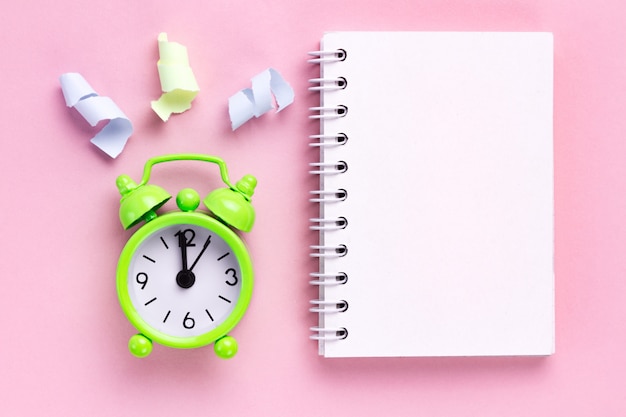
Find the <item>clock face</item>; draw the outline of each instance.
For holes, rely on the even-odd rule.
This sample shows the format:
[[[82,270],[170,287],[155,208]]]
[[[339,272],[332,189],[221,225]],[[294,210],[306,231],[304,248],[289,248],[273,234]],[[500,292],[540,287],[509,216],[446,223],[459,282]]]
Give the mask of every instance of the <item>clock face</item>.
[[[247,251],[235,233],[216,220],[200,213],[171,213],[149,222],[132,237],[123,252],[118,273],[118,292],[127,316],[140,331],[164,344],[179,347],[194,347],[209,343],[220,337],[232,328],[243,314],[249,301],[251,290],[251,269]],[[129,262],[122,262],[126,253]]]

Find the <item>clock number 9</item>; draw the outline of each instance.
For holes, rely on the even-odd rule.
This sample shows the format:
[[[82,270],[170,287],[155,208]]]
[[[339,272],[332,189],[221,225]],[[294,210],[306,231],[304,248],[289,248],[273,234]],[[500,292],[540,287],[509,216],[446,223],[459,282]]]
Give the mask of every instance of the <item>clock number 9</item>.
[[[235,286],[238,282],[238,277],[237,277],[235,269],[231,268],[230,268],[225,271],[226,276],[227,275],[231,274],[230,275],[233,281],[227,280],[224,282],[230,286]]]
[[[143,290],[147,284],[148,280],[148,276],[146,273],[142,272],[141,272],[136,275],[136,282],[141,285],[141,289]]]
[[[191,317],[189,317],[190,311],[189,313],[188,311],[183,320],[183,327],[187,329],[192,329],[195,325],[195,320]]]

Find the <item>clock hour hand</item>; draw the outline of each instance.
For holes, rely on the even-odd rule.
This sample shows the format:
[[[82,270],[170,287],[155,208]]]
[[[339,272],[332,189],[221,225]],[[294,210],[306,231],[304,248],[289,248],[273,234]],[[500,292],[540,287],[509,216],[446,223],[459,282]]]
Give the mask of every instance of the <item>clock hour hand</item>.
[[[203,247],[198,255],[194,261],[192,265],[189,270],[192,271],[195,266],[205,251],[209,245],[210,243],[211,235],[209,235],[203,246]]]

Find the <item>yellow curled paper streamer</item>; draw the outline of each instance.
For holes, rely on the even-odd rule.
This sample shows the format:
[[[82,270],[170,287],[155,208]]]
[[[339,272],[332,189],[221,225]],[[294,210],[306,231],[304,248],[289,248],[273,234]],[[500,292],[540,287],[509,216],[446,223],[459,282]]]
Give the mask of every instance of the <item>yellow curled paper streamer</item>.
[[[157,64],[161,85],[163,93],[159,99],[151,102],[151,107],[163,121],[167,121],[172,113],[181,113],[191,108],[191,103],[199,92],[199,88],[192,70],[190,66],[186,47],[176,42],[169,42],[166,33],[162,33],[158,35],[159,53],[160,58]]]

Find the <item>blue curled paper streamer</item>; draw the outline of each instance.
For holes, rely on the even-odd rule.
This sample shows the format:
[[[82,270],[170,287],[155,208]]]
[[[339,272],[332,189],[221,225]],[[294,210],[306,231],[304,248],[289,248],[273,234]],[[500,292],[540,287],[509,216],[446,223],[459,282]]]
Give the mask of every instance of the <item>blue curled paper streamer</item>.
[[[99,96],[95,91],[79,73],[65,73],[60,76],[60,83],[67,107],[74,107],[92,127],[104,120],[110,121],[91,139],[92,143],[112,158],[116,158],[121,153],[133,131],[133,126],[128,118],[110,98]]]
[[[251,88],[247,88],[240,91],[229,98],[229,113],[233,132],[246,122],[254,117],[257,118],[274,108],[274,101],[272,95],[276,102],[278,113],[294,101],[294,91],[290,85],[285,81],[278,71],[272,68],[268,69],[258,74],[251,79],[252,84]]]

